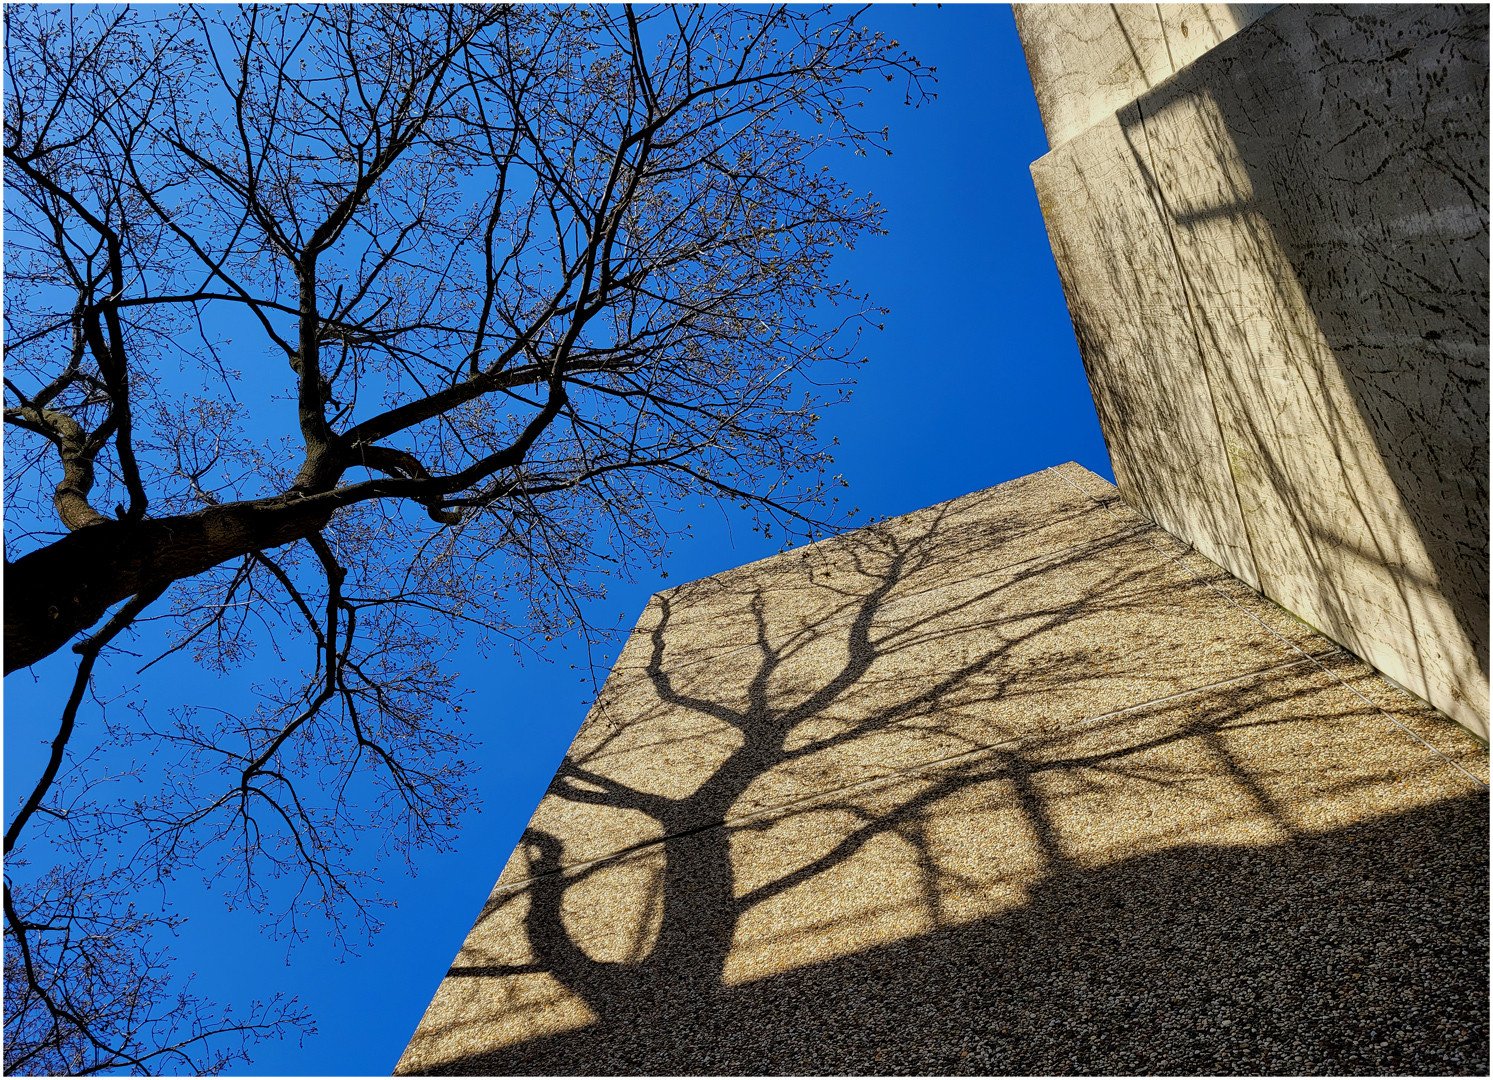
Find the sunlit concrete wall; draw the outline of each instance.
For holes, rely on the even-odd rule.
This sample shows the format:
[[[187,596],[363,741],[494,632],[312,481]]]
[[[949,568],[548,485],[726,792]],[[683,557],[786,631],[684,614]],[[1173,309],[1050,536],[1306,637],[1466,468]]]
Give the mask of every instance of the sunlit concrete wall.
[[[1488,7],[1321,7],[1246,5],[1033,5],[1017,7],[1017,19],[1052,149],[1031,168],[1120,490],[1130,505],[1486,739],[1488,728]]]
[[[1200,4],[1178,5],[1136,4],[1013,4],[1050,148],[1055,148],[1105,119],[1278,5],[1272,4]]]
[[[1243,1072],[1390,1071],[1390,1054],[1431,1072],[1484,1072],[1487,1058],[1487,755],[1471,737],[1124,505],[1113,486],[1071,463],[654,596],[515,850],[508,861],[398,1065],[398,1073],[514,1074]],[[1386,1034],[1324,1048],[1352,1023]],[[1436,1011],[1435,1031],[1411,1014]]]

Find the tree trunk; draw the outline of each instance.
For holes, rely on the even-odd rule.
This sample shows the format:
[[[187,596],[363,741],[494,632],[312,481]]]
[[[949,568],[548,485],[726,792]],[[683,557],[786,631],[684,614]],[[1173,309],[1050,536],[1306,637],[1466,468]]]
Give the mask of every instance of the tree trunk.
[[[212,507],[184,515],[133,522],[108,520],[82,528],[5,566],[4,633],[4,673],[38,662],[98,621],[112,606],[142,590],[197,575],[221,563],[306,537],[325,525],[336,505],[330,500],[279,496]]]

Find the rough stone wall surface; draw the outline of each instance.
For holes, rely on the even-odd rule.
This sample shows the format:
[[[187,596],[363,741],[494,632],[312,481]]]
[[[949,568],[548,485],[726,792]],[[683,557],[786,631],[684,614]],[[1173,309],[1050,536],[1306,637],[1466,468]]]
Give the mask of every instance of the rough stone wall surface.
[[[1120,489],[1128,503],[1483,737],[1488,733],[1488,7],[1277,7],[1167,74],[1154,63],[1163,21],[1152,8],[1020,8],[1018,22],[1053,146],[1032,171]]]
[[[1071,463],[657,595],[646,610],[400,1061],[399,1074],[1267,1072],[1486,1072],[1488,1064],[1487,753],[1470,736],[1123,504],[1113,486]]]

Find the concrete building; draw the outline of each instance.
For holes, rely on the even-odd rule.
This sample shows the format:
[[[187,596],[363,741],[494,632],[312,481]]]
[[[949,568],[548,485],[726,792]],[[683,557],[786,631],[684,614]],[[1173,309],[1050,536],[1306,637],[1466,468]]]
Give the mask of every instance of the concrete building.
[[[1482,737],[1488,735],[1488,355],[1488,7],[1435,5],[1351,7],[1220,5],[1019,5],[1016,17],[1052,150],[1031,167],[1120,490],[1127,503]]]
[[[1487,729],[1487,9],[1301,9],[1254,5],[1020,7],[1017,18],[1053,150],[1032,167],[1120,487],[1071,463],[654,596],[401,1059],[398,1073],[1486,1073],[1488,1069],[1488,775],[1486,747],[1395,682],[1484,735]]]
[[[1473,738],[1126,506],[1107,482],[1070,464],[656,595],[642,618],[397,1067],[400,1073],[976,1072],[1475,1072],[1488,1068],[1487,756]]]

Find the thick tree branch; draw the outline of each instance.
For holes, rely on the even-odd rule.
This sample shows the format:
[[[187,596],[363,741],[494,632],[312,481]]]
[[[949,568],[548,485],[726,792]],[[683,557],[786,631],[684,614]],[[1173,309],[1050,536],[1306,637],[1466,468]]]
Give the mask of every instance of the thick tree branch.
[[[5,673],[37,662],[98,620],[110,607],[128,597],[161,589],[175,581],[192,577],[229,560],[298,540],[324,525],[338,504],[328,499],[315,501],[282,495],[274,498],[219,505],[184,515],[133,522],[102,519],[5,565]]]
[[[28,870],[6,883],[7,946],[30,963],[7,1013],[7,1049],[31,1068],[157,1068],[217,1025],[139,1027],[168,981],[140,982],[133,955],[75,951],[78,942],[145,941],[146,924],[79,916],[111,872],[125,877],[101,908],[185,866],[232,873],[231,893],[294,938],[309,908],[374,929],[366,830],[405,829],[393,850],[446,841],[464,804],[458,677],[442,663],[452,626],[517,642],[593,631],[588,604],[616,569],[663,559],[674,533],[663,510],[683,497],[728,500],[806,532],[817,528],[828,457],[812,426],[840,384],[809,369],[846,359],[865,302],[825,275],[836,252],[879,221],[877,208],[823,171],[827,152],[876,144],[847,117],[867,77],[919,70],[852,15],[798,8],[251,7],[130,9],[117,15],[21,6],[6,13],[6,406],[10,543],[46,542],[5,567],[5,670],[27,666],[90,633],[51,762],[10,834],[120,847],[120,858],[95,877],[58,862],[68,890],[27,894]],[[165,655],[225,674],[267,643],[283,663],[249,695],[108,717],[109,730],[171,756],[158,788],[127,804],[43,819],[65,785],[60,766],[101,643],[175,582]],[[256,371],[267,351],[288,361],[297,379],[288,408]],[[118,1013],[74,1009],[66,981],[87,967],[84,992],[121,1005]],[[116,521],[92,508],[109,483],[126,493]],[[171,668],[145,666],[159,707]],[[835,302],[852,310],[839,326],[810,312]],[[414,527],[402,501],[419,506],[443,528]],[[70,531],[53,541],[53,509]]]
[[[16,844],[21,833],[46,796],[56,778],[74,730],[77,712],[100,650],[131,624],[163,591],[163,587],[141,592],[120,608],[99,632],[74,647],[81,657],[70,694],[63,711],[58,732],[51,744],[48,762],[30,795],[6,831],[4,839],[4,853],[8,856]]]

